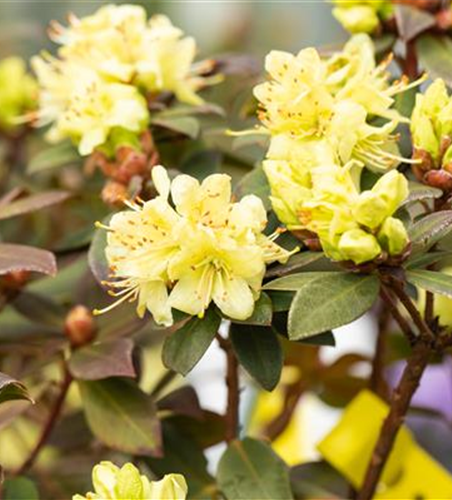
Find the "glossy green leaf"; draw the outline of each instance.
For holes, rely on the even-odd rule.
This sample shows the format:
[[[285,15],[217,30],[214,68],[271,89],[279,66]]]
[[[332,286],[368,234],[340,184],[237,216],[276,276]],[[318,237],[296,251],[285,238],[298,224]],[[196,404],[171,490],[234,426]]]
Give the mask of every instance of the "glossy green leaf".
[[[452,210],[448,210],[430,214],[422,218],[418,221],[410,228],[409,235],[412,245],[412,255],[426,251],[452,231]]]
[[[80,156],[74,146],[68,141],[57,145],[49,147],[35,155],[31,160],[27,168],[28,173],[32,174],[56,168],[59,168],[74,163],[78,163],[81,161]]]
[[[405,265],[406,268],[409,269],[423,268],[427,266],[435,263],[447,257],[451,256],[451,251],[432,251],[426,254],[416,255],[409,258]]]
[[[422,68],[428,72],[431,78],[442,78],[450,87],[452,84],[452,42],[450,38],[446,36],[442,36],[426,34],[421,36],[416,42],[417,51]]]
[[[202,357],[214,339],[220,325],[221,319],[211,307],[205,314],[204,318],[193,317],[178,330],[170,335],[166,340],[163,347],[162,356],[163,362],[167,368],[171,369],[185,376],[188,372],[189,373]]]
[[[132,340],[128,338],[121,338],[104,342],[97,342],[76,350],[71,356],[68,363],[69,369],[74,378],[81,380],[98,380],[110,377],[135,377],[136,373],[133,364],[132,355],[134,344]]]
[[[0,275],[15,271],[32,271],[54,276],[57,272],[56,261],[54,255],[49,251],[28,246],[5,243],[0,243]]]
[[[98,229],[94,234],[88,253],[88,260],[89,266],[94,276],[99,283],[108,279],[109,273],[109,265],[106,257],[105,250],[107,243],[107,230]],[[103,221],[103,224],[108,224],[110,217],[109,217]]]
[[[266,284],[262,289],[268,290],[291,291],[297,291],[309,283],[324,279],[331,276],[339,274],[335,272],[304,272],[282,277],[272,281]]]
[[[27,400],[34,404],[34,402],[25,386],[22,383],[3,373],[0,373],[0,404],[7,401],[18,400]]]
[[[94,435],[107,446],[131,454],[159,456],[161,452],[161,442],[160,425],[152,399],[138,387],[136,383],[128,379],[116,378],[111,378],[97,381],[78,381],[83,406],[87,421]]]
[[[279,382],[284,361],[283,352],[276,333],[271,327],[264,327],[245,325],[232,324],[230,332],[230,337],[239,362],[249,374],[254,379],[265,389],[269,391],[273,390]]]
[[[255,303],[254,310],[252,316],[246,320],[242,321],[236,320],[231,320],[235,323],[255,325],[271,325],[273,311],[272,302],[269,296],[265,293],[261,293],[260,297]]]
[[[323,252],[317,252],[306,251],[298,253],[292,256],[286,264],[282,264],[275,266],[270,267],[266,274],[266,278],[274,278],[286,275],[315,263],[325,258]]]
[[[333,273],[318,279],[308,281],[296,294],[289,312],[288,329],[289,337],[294,340],[301,339],[327,331],[352,322],[370,309],[378,296],[379,290],[379,279],[373,275],[360,275],[349,273]]]
[[[156,117],[152,122],[152,124],[184,135],[193,139],[197,138],[199,134],[200,130],[200,125],[199,121],[195,118],[187,116],[175,116],[173,117]]]
[[[409,195],[404,201],[401,206],[403,206],[416,201],[440,198],[443,194],[442,190],[429,186],[419,183],[411,181],[409,184]]]
[[[253,194],[261,198],[267,211],[271,208],[271,203],[269,198],[270,194],[270,187],[267,179],[262,167],[258,166],[243,177],[237,185],[235,191],[236,196],[239,198],[249,194]]]
[[[452,298],[452,276],[439,272],[427,270],[413,270],[407,271],[406,275],[407,281],[420,288],[434,293],[447,296]]]
[[[31,321],[37,323],[58,328],[62,331],[67,310],[46,296],[33,293],[27,291],[23,291],[12,301],[12,305],[17,312]]]
[[[220,489],[228,500],[292,500],[293,496],[291,491],[288,470],[287,466],[268,444],[251,438],[246,438],[241,441],[232,441],[219,462],[217,478]]]
[[[203,179],[209,175],[219,172],[222,160],[222,155],[220,152],[213,150],[204,150],[202,151],[197,151],[188,157],[183,163],[180,169],[184,173],[192,176],[198,179]]]
[[[299,341],[301,343],[310,345],[319,346],[336,347],[336,342],[334,334],[330,331],[322,333],[318,334]]]

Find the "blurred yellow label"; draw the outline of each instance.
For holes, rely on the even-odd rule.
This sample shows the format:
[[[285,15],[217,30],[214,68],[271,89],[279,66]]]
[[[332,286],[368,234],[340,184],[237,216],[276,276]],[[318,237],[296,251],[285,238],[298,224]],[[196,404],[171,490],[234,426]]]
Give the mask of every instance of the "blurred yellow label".
[[[317,446],[323,457],[357,488],[361,485],[383,422],[390,408],[379,398],[370,391],[366,390],[360,393],[349,405],[345,410],[342,418],[333,431]],[[384,469],[380,486],[375,498],[384,499],[428,499],[435,500],[452,498],[452,476],[436,461],[416,443],[410,431],[404,425],[399,433],[389,459]]]

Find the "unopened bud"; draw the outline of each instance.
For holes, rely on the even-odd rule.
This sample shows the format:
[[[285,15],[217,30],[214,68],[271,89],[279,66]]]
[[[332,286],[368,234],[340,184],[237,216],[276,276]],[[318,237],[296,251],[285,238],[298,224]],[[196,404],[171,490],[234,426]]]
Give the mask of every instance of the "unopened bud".
[[[134,176],[144,174],[147,166],[147,158],[145,154],[137,151],[129,147],[119,147],[117,153],[118,167],[113,177],[117,181],[126,185],[127,185]]]
[[[95,338],[96,328],[94,321],[93,316],[90,310],[84,306],[79,305],[72,308],[67,315],[65,322],[65,332],[70,341],[72,347],[76,348],[88,344]]]
[[[359,229],[353,229],[345,232],[341,237],[339,243],[338,248],[343,257],[344,260],[350,260],[357,264],[373,260],[381,253],[381,249],[375,237],[371,234]]]
[[[432,170],[424,175],[424,182],[431,186],[448,192],[452,191],[452,174],[448,171],[443,169],[441,170]]]
[[[407,231],[402,221],[392,217],[386,219],[378,233],[378,240],[382,248],[388,252],[390,256],[401,255],[406,248],[409,242]]]
[[[121,207],[124,205],[124,201],[127,197],[127,187],[119,182],[113,181],[107,181],[102,191],[101,196],[103,202],[111,206]]]
[[[13,290],[19,290],[25,285],[28,280],[30,276],[30,272],[25,270],[18,270],[16,271],[12,271],[8,273],[3,276],[3,286],[8,289]]]

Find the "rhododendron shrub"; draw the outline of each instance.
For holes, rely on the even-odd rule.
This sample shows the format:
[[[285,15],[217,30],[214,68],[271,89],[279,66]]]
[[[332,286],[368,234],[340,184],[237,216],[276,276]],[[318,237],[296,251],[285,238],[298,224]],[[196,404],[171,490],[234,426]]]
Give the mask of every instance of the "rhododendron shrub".
[[[452,94],[452,11],[448,1],[421,0],[413,2],[334,0],[329,7],[350,38],[334,47],[303,45],[293,52],[269,45],[263,61],[252,54],[213,55],[200,50],[195,38],[164,15],[135,4],[106,4],[84,15],[69,14],[66,22],[49,22],[49,46],[27,60],[13,54],[0,60],[0,234],[0,497],[5,499],[142,500],[223,499],[227,500],[421,498],[452,498],[451,443],[445,424],[451,417],[446,409],[452,339]],[[210,390],[211,405],[206,404],[204,391],[215,378],[205,367],[211,365],[226,390]],[[337,425],[322,428],[334,407]],[[334,349],[347,338],[351,351]]]

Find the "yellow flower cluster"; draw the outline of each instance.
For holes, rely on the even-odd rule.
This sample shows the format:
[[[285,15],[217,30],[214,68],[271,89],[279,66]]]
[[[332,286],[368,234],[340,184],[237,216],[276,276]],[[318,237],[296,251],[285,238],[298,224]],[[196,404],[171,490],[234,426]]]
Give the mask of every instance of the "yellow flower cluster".
[[[346,45],[343,51],[323,60],[314,48],[303,49],[296,56],[283,52],[271,52],[266,58],[266,68],[272,79],[257,86],[254,93],[261,105],[260,118],[271,138],[269,149],[263,165],[271,187],[273,207],[278,216],[290,229],[307,230],[317,235],[326,254],[336,260],[349,260],[360,263],[374,259],[383,252],[393,255],[398,255],[409,242],[403,223],[391,217],[408,194],[407,180],[396,171],[388,172],[402,161],[397,144],[396,127],[404,120],[392,106],[394,102],[393,96],[409,87],[404,80],[390,85],[385,63],[379,66],[375,64],[373,45],[368,35],[361,34],[353,37]],[[383,175],[371,191],[360,191],[360,174],[363,166]],[[377,117],[381,124],[374,124]]]
[[[106,5],[90,16],[79,19],[72,15],[68,28],[55,23],[51,27],[51,38],[61,45],[56,58],[46,54],[34,57],[32,62],[40,84],[40,124],[52,124],[48,139],[55,142],[68,137],[77,144],[82,155],[90,154],[93,150],[108,143],[112,132],[118,129],[132,138],[144,130],[149,120],[149,112],[145,96],[165,91],[172,92],[181,101],[191,104],[198,104],[203,101],[195,94],[204,80],[191,72],[196,49],[194,38],[187,37],[164,16],[156,15],[148,20],[144,8],[134,5]]]
[[[152,170],[153,180],[159,195],[148,202],[127,203],[132,210],[115,214],[106,228],[108,232],[106,254],[114,280],[107,283],[114,291],[110,294],[121,297],[103,312],[126,300],[138,300],[137,312],[141,316],[149,310],[157,323],[169,326],[173,321],[171,308],[202,317],[212,300],[226,316],[243,321],[252,315],[255,301],[259,295],[266,264],[275,261],[285,262],[291,254],[273,242],[273,237],[267,237],[263,233],[267,223],[266,212],[261,200],[253,195],[246,196],[238,202],[231,202],[231,178],[224,174],[215,174],[207,177],[201,184],[193,177],[186,175],[179,175],[171,182],[165,169],[159,165]]]
[[[33,110],[36,106],[37,92],[37,85],[35,80],[27,73],[26,64],[20,57],[9,57],[0,61],[0,129],[9,132],[24,122],[25,115]]]
[[[390,0],[332,0],[336,6],[333,10],[333,14],[336,18],[346,30],[352,33],[372,33],[379,27],[380,21],[389,18],[393,12],[392,4]]]
[[[93,485],[95,492],[86,494],[85,496],[77,495],[73,495],[73,500],[124,500],[128,499],[141,500],[185,500],[187,493],[187,485],[184,477],[178,474],[170,474],[165,476],[162,480],[157,482],[149,481],[147,477],[140,474],[139,470],[131,463],[126,463],[121,469],[110,462],[104,461],[97,465],[93,468],[92,477]]]
[[[420,152],[428,154],[432,163],[432,167],[438,168],[442,165],[446,166],[452,163],[452,99],[448,94],[447,88],[445,82],[441,79],[436,79],[428,88],[425,94],[417,94],[411,120],[411,129],[413,144],[414,148]]]

